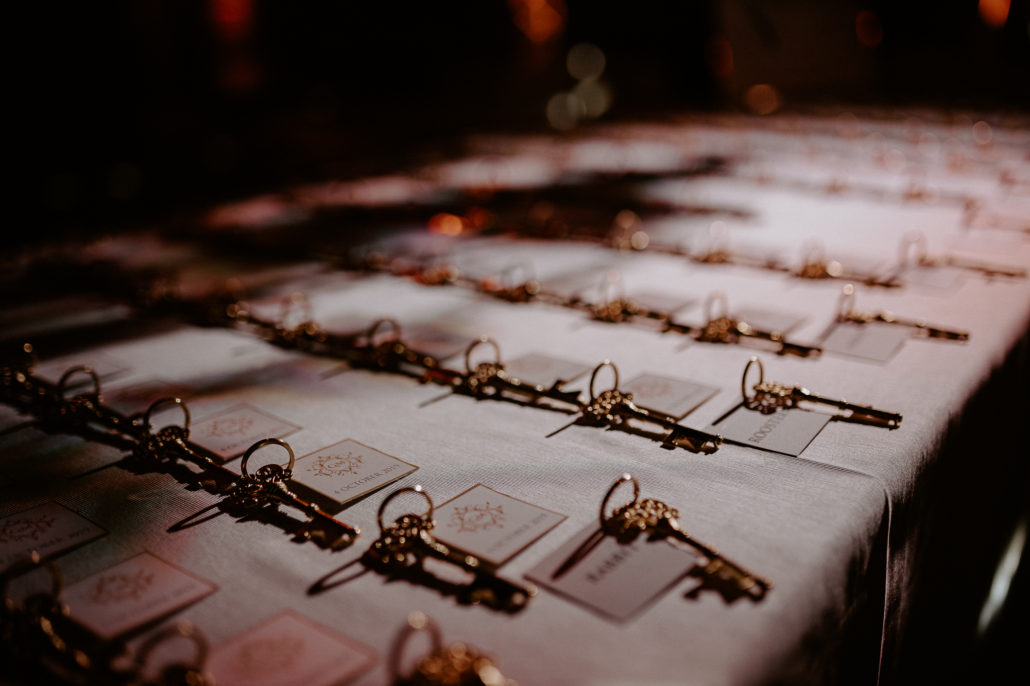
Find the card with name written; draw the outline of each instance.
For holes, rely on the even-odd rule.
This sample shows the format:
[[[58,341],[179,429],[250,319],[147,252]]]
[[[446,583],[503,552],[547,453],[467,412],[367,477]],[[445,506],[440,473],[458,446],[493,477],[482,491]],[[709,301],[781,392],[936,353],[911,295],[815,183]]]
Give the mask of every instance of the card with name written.
[[[620,385],[620,391],[632,393],[635,404],[663,412],[677,418],[684,417],[718,392],[716,387],[685,380],[650,374],[642,374]]]
[[[345,682],[368,670],[377,660],[376,654],[369,648],[347,637],[291,611],[285,611],[222,643],[213,649],[206,663],[206,670],[217,684],[246,684],[250,686],[291,686],[298,683],[313,686],[331,686]]]
[[[573,361],[540,353],[529,353],[504,362],[506,371],[509,375],[532,384],[549,387],[556,381],[571,381],[581,376],[591,369],[588,365]]]
[[[724,415],[709,427],[707,431],[721,435],[726,441],[792,456],[799,456],[832,417],[828,414],[799,409],[781,409],[769,414],[746,408],[741,404]]]
[[[145,552],[66,587],[61,598],[68,604],[72,616],[104,638],[117,637],[132,629],[166,616],[203,598],[217,590],[215,585],[189,573],[149,553]]]
[[[593,522],[528,572],[526,576],[536,583],[576,602],[605,618],[619,622],[628,621],[686,576],[701,560],[690,552],[661,540],[649,541],[643,535],[628,543],[620,543],[614,537],[600,535],[599,525]]]
[[[225,461],[241,455],[252,445],[259,440],[271,437],[282,438],[300,429],[300,427],[246,404],[241,404],[193,423],[190,428],[190,440],[194,442]]]
[[[843,322],[834,325],[824,336],[820,344],[825,352],[858,358],[879,363],[886,363],[898,352],[911,335],[905,327],[874,323],[858,324]]]
[[[26,556],[35,550],[44,558],[52,556],[104,536],[107,531],[75,512],[55,502],[49,502],[0,519],[0,571],[14,562]]]
[[[340,507],[347,503],[379,489],[416,471],[418,467],[351,439],[347,439],[304,456],[297,460],[293,472],[292,483],[297,484]]]
[[[442,541],[499,566],[509,560],[563,521],[566,516],[508,496],[480,483],[453,499],[436,507],[434,517],[436,524],[433,535]]]

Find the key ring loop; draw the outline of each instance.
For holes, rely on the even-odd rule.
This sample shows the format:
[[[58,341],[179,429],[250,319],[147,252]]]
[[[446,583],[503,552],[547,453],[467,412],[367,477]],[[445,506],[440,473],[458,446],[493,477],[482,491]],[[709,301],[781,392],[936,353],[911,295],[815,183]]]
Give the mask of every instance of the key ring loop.
[[[240,469],[242,477],[250,477],[247,467],[248,461],[253,454],[262,448],[269,445],[278,445],[284,448],[288,454],[288,463],[284,470],[287,473],[291,473],[295,463],[295,454],[291,446],[285,441],[279,438],[264,438],[251,445],[243,456],[240,465]]]
[[[137,672],[141,673],[154,649],[160,644],[176,638],[185,638],[191,640],[197,648],[192,665],[187,668],[195,672],[201,672],[206,663],[209,651],[209,646],[208,642],[201,632],[191,623],[184,621],[171,626],[166,627],[152,635],[140,646],[136,653],[134,662]]]
[[[837,312],[837,320],[841,321],[849,318],[854,314],[855,288],[853,284],[849,283],[843,286],[841,294],[838,301]]]
[[[597,307],[603,307],[608,304],[621,300],[625,294],[625,289],[621,274],[618,270],[608,270],[603,274],[598,287],[598,293],[600,297]],[[614,292],[617,297],[613,298],[608,297]]]
[[[280,312],[277,326],[284,329],[289,316],[298,308],[302,309],[300,323],[311,322],[314,320],[313,308],[309,298],[304,292],[295,292],[290,295],[283,298],[280,304]]]
[[[395,640],[390,652],[391,683],[407,683],[411,677],[401,679],[399,674],[401,658],[408,643],[415,634],[424,631],[428,631],[430,642],[430,650],[428,654],[438,653],[443,647],[442,633],[437,623],[421,611],[414,611],[408,615],[407,621]]]
[[[486,336],[482,336],[467,347],[464,355],[466,371],[467,374],[472,374],[471,357],[472,352],[481,345],[488,344],[493,348],[495,355],[495,360],[493,364],[499,366],[501,363],[501,354],[498,343],[493,339]]]
[[[169,396],[154,401],[148,408],[143,415],[143,423],[146,430],[149,432],[152,426],[150,420],[154,412],[159,408],[166,405],[174,405],[179,406],[182,410],[184,415],[184,419],[182,427],[183,431],[188,431],[191,419],[191,416],[187,404],[181,398]]]
[[[824,264],[826,260],[825,246],[821,242],[816,239],[809,239],[802,247],[801,251],[802,255],[802,266],[819,265]]]
[[[724,291],[716,290],[709,293],[704,304],[704,315],[707,323],[713,322],[717,319],[728,318],[729,314],[729,303],[728,298]],[[721,315],[717,318],[713,316],[713,306],[715,302],[721,303]]]
[[[612,497],[622,484],[628,482],[632,482],[633,492],[633,499],[627,502],[626,506],[634,505],[640,500],[640,486],[638,481],[635,477],[628,473],[624,473],[614,482],[607,492],[602,501],[600,509],[600,520],[602,528],[606,525],[608,518],[605,513],[609,502]]]
[[[748,394],[747,377],[752,366],[757,364],[759,377],[756,387],[762,384],[764,380],[764,367],[761,359],[756,356],[751,356],[746,365],[741,380],[741,389],[744,402],[746,403],[750,402],[751,398]]]
[[[928,254],[928,245],[926,237],[921,231],[913,230],[902,237],[899,247],[899,254],[898,263],[899,267],[903,268],[908,265],[911,248],[915,247],[915,264],[922,264],[927,262]]]
[[[431,498],[421,485],[417,485],[413,487],[405,487],[397,490],[386,497],[379,507],[377,514],[377,521],[380,531],[384,531],[386,527],[384,526],[383,515],[388,504],[397,497],[408,492],[419,494],[426,500],[428,507],[426,514],[422,516],[422,519],[428,521],[432,520],[435,509],[434,504]]]
[[[389,325],[392,333],[392,337],[386,339],[383,343],[391,343],[400,341],[401,331],[401,326],[397,321],[391,318],[381,318],[372,323],[365,335],[369,346],[373,346],[376,334],[383,325]]]
[[[58,394],[64,397],[67,383],[76,373],[83,373],[89,375],[92,380],[94,389],[92,393],[82,393],[78,395],[93,395],[99,397],[100,393],[100,380],[94,369],[90,366],[86,365],[79,365],[69,368],[60,378],[57,385]]]
[[[605,367],[611,367],[614,377],[614,383],[610,391],[617,391],[619,384],[619,374],[618,369],[612,361],[606,359],[596,366],[591,374],[589,386],[590,398],[591,402],[595,401],[598,396],[595,392],[595,382],[599,372]]]
[[[51,576],[51,595],[55,600],[59,598],[64,589],[63,576],[59,568],[52,560],[43,560],[38,552],[34,550],[27,556],[11,565],[0,574],[0,606],[9,612],[14,611],[14,602],[8,595],[10,583],[15,579],[31,572],[40,567],[45,567]]]
[[[536,279],[534,271],[531,264],[527,262],[519,262],[508,265],[498,273],[497,279],[502,288],[509,291],[521,286],[526,286],[531,283],[535,283]],[[524,277],[520,283],[513,278],[516,274]]]

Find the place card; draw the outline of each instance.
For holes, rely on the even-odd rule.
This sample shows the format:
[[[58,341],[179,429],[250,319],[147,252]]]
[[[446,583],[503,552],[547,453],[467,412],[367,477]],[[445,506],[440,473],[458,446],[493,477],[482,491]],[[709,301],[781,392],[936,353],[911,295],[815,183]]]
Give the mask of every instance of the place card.
[[[43,559],[53,556],[106,535],[107,531],[84,517],[56,502],[52,501],[0,519],[0,571],[36,550]]]
[[[944,291],[953,291],[960,286],[966,275],[965,270],[947,265],[931,266],[915,264],[907,267],[899,274],[899,280],[907,286],[915,286]]]
[[[435,528],[433,537],[498,566],[502,565],[567,518],[560,514],[498,492],[482,484],[477,485],[438,507],[434,509]]]
[[[331,686],[345,682],[366,671],[376,663],[377,656],[370,648],[291,611],[285,611],[220,644],[213,649],[207,661],[205,671],[209,673],[216,684],[246,684],[250,686],[292,686],[297,683],[312,686]]]
[[[635,404],[663,412],[679,419],[691,412],[718,392],[718,388],[704,384],[652,374],[645,373],[621,384],[619,390],[632,393]]]
[[[690,298],[654,291],[633,291],[626,299],[632,303],[649,310],[671,314],[678,312],[695,303],[696,299]]]
[[[465,350],[473,339],[453,332],[431,324],[415,324],[404,326],[401,331],[401,339],[406,345],[415,350],[432,356],[439,360],[445,360]]]
[[[271,437],[282,438],[300,429],[300,427],[246,404],[241,404],[191,424],[190,431],[190,440],[224,461],[240,456],[252,445],[259,440]]]
[[[716,421],[706,431],[721,435],[725,441],[797,457],[811,442],[831,419],[832,415],[795,408],[778,410],[767,415],[757,410],[751,410],[740,404]]]
[[[591,367],[581,363],[540,353],[529,353],[504,362],[506,372],[511,376],[532,384],[549,387],[557,381],[569,382],[590,371]]]
[[[893,357],[910,337],[910,332],[904,327],[872,322],[863,324],[842,322],[834,324],[820,342],[820,346],[827,352],[881,363],[885,363]]]
[[[186,400],[191,393],[186,387],[178,385],[159,379],[150,379],[141,382],[112,389],[105,389],[103,393],[103,401],[109,406],[121,412],[128,414],[139,412],[144,412],[156,401],[164,398],[175,397]]]
[[[107,355],[97,352],[86,352],[86,353],[70,355],[43,361],[37,364],[34,371],[36,375],[42,378],[56,382],[71,368],[79,366],[89,366],[100,380],[105,380],[128,371],[129,367]],[[93,383],[89,374],[83,373],[75,373],[67,382],[66,390],[75,390]]]
[[[351,439],[346,439],[299,458],[294,466],[292,483],[329,501],[336,507],[342,507],[347,503],[384,487],[416,471],[418,467]]]
[[[780,333],[784,335],[805,321],[806,316],[798,313],[751,306],[744,306],[733,309],[733,317],[748,324],[758,330]]]
[[[701,560],[689,551],[674,546],[663,540],[649,541],[646,536],[640,536],[628,543],[621,543],[611,536],[602,535],[597,523],[589,525],[537,565],[527,572],[526,576],[537,584],[565,597],[610,620],[623,623],[634,617],[687,575]]]
[[[217,590],[216,586],[173,565],[149,553],[145,552],[105,570],[87,577],[65,588],[61,598],[69,606],[72,616],[106,639],[117,637],[132,629],[166,616],[203,598]]]

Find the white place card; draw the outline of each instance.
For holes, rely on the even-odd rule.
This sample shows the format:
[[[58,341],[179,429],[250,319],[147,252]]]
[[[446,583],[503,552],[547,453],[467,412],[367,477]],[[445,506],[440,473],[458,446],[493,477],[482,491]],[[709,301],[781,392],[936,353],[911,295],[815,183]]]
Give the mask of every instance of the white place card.
[[[219,686],[238,684],[249,686],[292,686],[299,683],[308,686],[331,686],[345,682],[366,671],[375,664],[377,657],[371,649],[343,635],[291,611],[286,611],[214,647],[205,668]]]
[[[831,415],[795,408],[778,410],[769,414],[746,408],[741,404],[719,419],[705,431],[720,434],[724,439],[738,444],[798,457],[831,419]]]
[[[620,385],[620,391],[632,393],[635,404],[663,412],[677,418],[684,417],[718,392],[716,387],[685,380],[652,374],[642,374]]]
[[[107,531],[75,512],[55,502],[49,502],[0,519],[0,570],[35,551],[44,559],[104,536]]]
[[[434,518],[436,522],[433,537],[498,566],[502,565],[563,521],[566,516],[503,494],[480,483],[453,499],[435,508]]]
[[[820,344],[825,352],[863,359],[874,362],[885,363],[893,357],[910,337],[910,332],[904,327],[894,325],[872,323],[860,324],[843,322],[834,325],[826,334]]]
[[[189,573],[149,553],[144,552],[98,573],[89,576],[67,587],[61,597],[68,604],[72,616],[106,639],[117,637],[137,627],[166,616],[218,590],[215,585]]]
[[[504,362],[506,371],[509,375],[532,384],[550,387],[554,382],[559,380],[569,382],[583,375],[591,369],[588,365],[558,357],[551,356],[543,353],[529,353]]]
[[[386,486],[416,471],[418,467],[351,439],[346,439],[299,458],[294,466],[292,482],[305,488],[341,507],[347,503]]]
[[[282,438],[300,429],[300,427],[246,404],[241,404],[191,424],[189,439],[225,461],[241,455],[256,442],[268,437]]]

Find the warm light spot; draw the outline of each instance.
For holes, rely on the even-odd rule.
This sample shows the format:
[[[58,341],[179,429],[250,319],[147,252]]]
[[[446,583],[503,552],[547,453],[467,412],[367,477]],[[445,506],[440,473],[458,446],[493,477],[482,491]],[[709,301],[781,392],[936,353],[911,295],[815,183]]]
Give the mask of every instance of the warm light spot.
[[[634,228],[640,224],[640,217],[633,211],[629,209],[624,209],[617,213],[613,221],[614,226],[619,229],[627,231]]]
[[[472,206],[465,211],[465,221],[472,227],[476,229],[482,229],[493,223],[494,217],[492,213],[478,206]]]
[[[776,111],[782,107],[783,102],[782,97],[777,89],[768,84],[757,84],[748,88],[744,95],[744,101],[747,107],[757,114],[762,115],[767,115]]]
[[[985,146],[991,144],[993,140],[993,131],[991,126],[985,121],[981,120],[972,125],[972,135],[974,140],[978,145]]]
[[[531,42],[539,44],[550,42],[561,34],[565,25],[567,13],[564,0],[508,0],[514,15],[514,23],[519,29]]]
[[[445,213],[440,213],[433,216],[428,223],[428,227],[431,232],[451,236],[455,236],[461,234],[464,229],[464,222],[462,218],[453,214]]]
[[[630,238],[630,247],[635,250],[641,251],[646,249],[649,244],[649,237],[647,233],[641,230],[638,230],[633,233]]]
[[[979,0],[978,5],[978,12],[983,23],[992,28],[1001,28],[1006,24],[1008,17],[1011,3],[1010,0]]]
[[[569,130],[575,127],[586,114],[586,104],[580,97],[573,93],[563,93],[554,94],[549,100],[546,107],[546,116],[549,123],[553,128],[560,130]]]
[[[573,88],[572,94],[581,101],[586,116],[592,118],[600,117],[610,108],[612,100],[612,91],[604,81],[591,80],[583,80]]]
[[[868,10],[862,10],[857,14],[855,27],[857,36],[860,43],[869,48],[874,48],[879,46],[883,39],[883,27],[878,17],[872,12]]]
[[[566,61],[566,65],[570,75],[578,80],[593,79],[600,77],[606,67],[606,59],[602,50],[595,45],[588,43],[581,43],[574,46],[569,50]]]
[[[710,39],[706,46],[706,58],[712,74],[718,78],[728,78],[733,74],[734,64],[732,47],[728,39],[721,35],[717,35]]]
[[[253,19],[253,0],[212,0],[210,7],[211,14],[221,38],[230,41],[240,41],[250,33]]]

